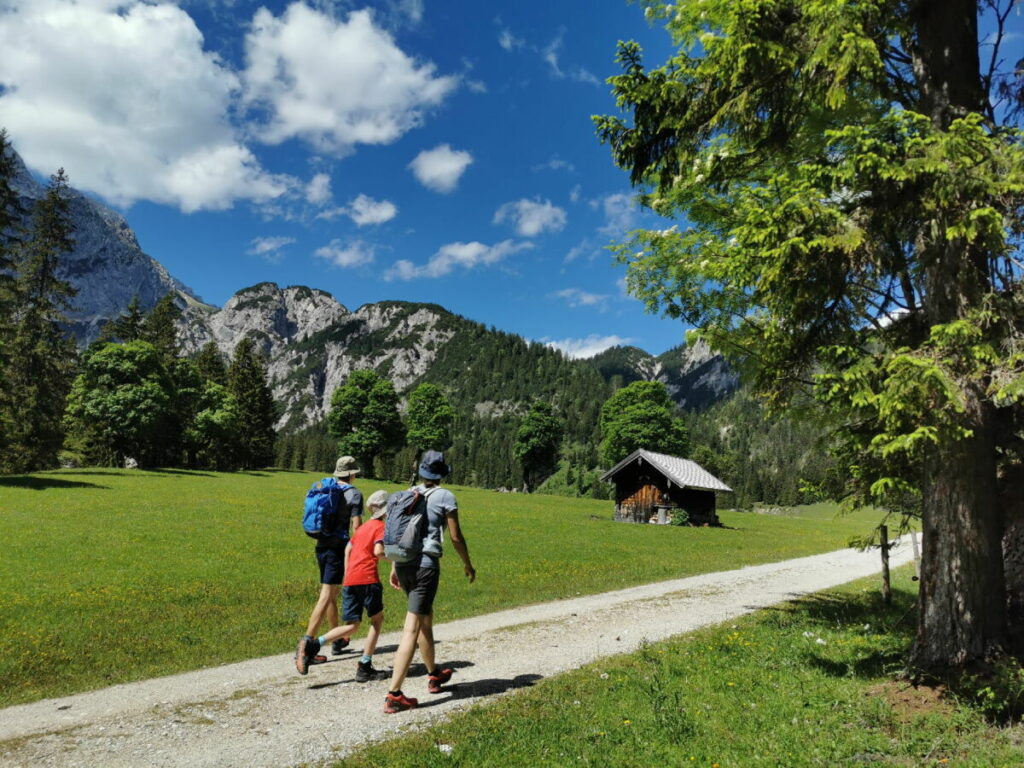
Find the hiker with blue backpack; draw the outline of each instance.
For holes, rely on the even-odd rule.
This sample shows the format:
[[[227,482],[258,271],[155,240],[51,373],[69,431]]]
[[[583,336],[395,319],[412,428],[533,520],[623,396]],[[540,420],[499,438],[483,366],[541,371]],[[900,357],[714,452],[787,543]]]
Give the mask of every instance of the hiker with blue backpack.
[[[441,451],[425,451],[417,471],[422,483],[408,490],[394,493],[389,497],[383,539],[384,556],[393,563],[389,582],[394,588],[404,590],[408,597],[408,607],[401,639],[394,658],[390,687],[385,700],[384,711],[388,714],[415,708],[419,700],[405,696],[401,689],[409,669],[417,644],[428,673],[428,693],[440,693],[453,674],[453,669],[440,667],[436,664],[433,631],[433,603],[439,584],[445,527],[452,545],[461,560],[470,583],[475,580],[476,573],[471,561],[467,543],[459,523],[457,503],[454,494],[440,486],[440,481],[451,472]]]
[[[342,625],[334,628],[312,641],[306,641],[304,649],[306,659],[315,658],[320,648],[337,640],[349,641],[360,627],[364,610],[371,624],[364,643],[363,654],[356,666],[355,681],[361,683],[389,678],[390,673],[373,668],[372,661],[380,635],[384,616],[383,590],[378,571],[378,563],[384,553],[383,543],[384,521],[389,494],[383,490],[377,490],[366,500],[366,509],[369,519],[356,530],[346,548],[345,573],[342,589]]]
[[[352,484],[360,470],[353,456],[342,456],[337,461],[333,476],[320,480],[308,491],[304,505],[303,524],[305,533],[316,540],[315,552],[320,574],[321,589],[318,600],[310,616],[306,632],[299,641],[295,659],[296,670],[305,675],[311,663],[326,661],[325,657],[307,652],[314,648],[317,631],[326,617],[329,630],[339,626],[338,597],[343,582],[345,567],[345,551],[350,539],[350,532],[358,528],[362,522],[363,494]],[[348,644],[348,639],[338,639],[332,643],[332,654],[340,654]]]

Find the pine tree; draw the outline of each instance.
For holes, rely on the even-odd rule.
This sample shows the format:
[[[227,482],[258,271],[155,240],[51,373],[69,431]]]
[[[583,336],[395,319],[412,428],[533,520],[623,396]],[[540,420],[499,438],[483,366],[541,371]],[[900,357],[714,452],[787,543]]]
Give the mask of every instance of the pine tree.
[[[223,386],[227,386],[227,368],[223,358],[215,342],[209,341],[202,348],[195,358],[194,362],[200,375],[204,381],[216,383]]]
[[[124,314],[110,320],[103,325],[99,338],[100,342],[113,341],[128,342],[137,340],[142,338],[142,331],[144,316],[138,294],[135,293]]]
[[[270,466],[274,460],[275,424],[277,413],[271,390],[268,384],[265,358],[257,352],[254,342],[247,336],[237,344],[228,372],[228,389],[235,399],[240,415],[238,456],[242,467],[248,469]]]
[[[13,317],[15,310],[16,287],[14,273],[15,264],[14,251],[18,240],[16,234],[24,212],[17,195],[11,185],[15,171],[13,155],[5,129],[0,129],[0,457],[4,456],[13,424],[12,388],[8,378],[8,360],[14,332]]]
[[[17,279],[14,317],[17,324],[12,338],[7,380],[12,404],[12,419],[9,443],[1,463],[7,471],[22,472],[54,467],[64,438],[62,420],[75,360],[75,348],[61,328],[75,290],[57,275],[58,258],[73,247],[72,232],[67,195],[68,180],[61,168],[51,179],[46,195],[34,207],[27,237],[17,248]]]
[[[160,299],[142,322],[140,328],[140,338],[152,344],[168,361],[178,357],[180,353],[180,347],[178,341],[176,323],[182,313],[175,303],[175,293],[169,293]]]

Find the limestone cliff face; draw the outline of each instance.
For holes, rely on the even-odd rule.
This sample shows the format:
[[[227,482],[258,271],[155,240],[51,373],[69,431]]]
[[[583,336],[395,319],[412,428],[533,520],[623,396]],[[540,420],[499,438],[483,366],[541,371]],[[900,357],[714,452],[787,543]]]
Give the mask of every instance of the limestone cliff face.
[[[136,294],[144,310],[150,310],[160,298],[173,291],[179,295],[179,304],[200,306],[201,302],[186,286],[171,276],[164,267],[142,250],[132,229],[119,213],[73,189],[69,189],[68,196],[71,217],[74,228],[74,249],[62,257],[58,274],[78,290],[69,312],[70,330],[79,345],[84,346],[96,338],[103,323],[109,318],[120,315]],[[11,185],[28,211],[46,192],[45,188],[30,174],[19,156],[14,153],[15,173]]]
[[[453,338],[455,330],[441,327],[454,316],[437,306],[397,302],[369,304],[352,313],[326,292],[300,286],[283,288],[268,282],[237,292],[220,311],[187,311],[180,325],[180,337],[186,352],[194,353],[212,339],[225,356],[230,356],[238,342],[247,335],[255,340],[269,360],[269,373],[275,397],[285,408],[278,427],[298,428],[325,418],[331,394],[354,370],[371,369],[386,373],[400,393],[424,375],[435,360],[438,349]]]

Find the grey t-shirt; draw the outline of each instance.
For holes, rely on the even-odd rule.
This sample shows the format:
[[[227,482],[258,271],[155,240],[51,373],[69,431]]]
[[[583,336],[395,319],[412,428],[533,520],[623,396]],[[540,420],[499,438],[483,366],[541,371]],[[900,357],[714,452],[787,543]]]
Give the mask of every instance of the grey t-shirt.
[[[444,541],[444,530],[446,526],[446,516],[457,509],[457,503],[454,495],[449,490],[439,487],[428,488],[421,485],[415,488],[422,494],[430,494],[426,497],[428,524],[426,538],[435,540],[442,545]],[[419,567],[439,567],[439,559],[426,554],[421,557]]]

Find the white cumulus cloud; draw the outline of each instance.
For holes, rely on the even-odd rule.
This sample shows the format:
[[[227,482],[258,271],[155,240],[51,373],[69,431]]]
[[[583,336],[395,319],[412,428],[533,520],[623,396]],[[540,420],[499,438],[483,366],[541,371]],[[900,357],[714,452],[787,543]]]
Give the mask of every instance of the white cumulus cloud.
[[[329,175],[325,173],[316,173],[307,185],[305,194],[307,202],[316,205],[322,205],[331,199],[331,179]]]
[[[608,309],[606,305],[609,298],[608,294],[598,294],[586,291],[576,288],[568,288],[554,292],[551,296],[564,300],[569,306],[575,308],[579,307],[598,306],[602,312]]]
[[[411,280],[421,278],[435,278],[442,277],[456,270],[468,270],[480,266],[492,265],[517,252],[534,247],[531,243],[505,240],[491,246],[475,241],[467,243],[457,242],[444,245],[424,264],[416,265],[408,260],[401,260],[395,263],[384,276],[388,280]]]
[[[372,246],[360,240],[345,242],[339,239],[334,239],[327,245],[318,248],[315,252],[316,256],[327,261],[335,267],[348,268],[368,265],[374,261],[374,252]]]
[[[534,237],[544,232],[557,232],[564,228],[567,218],[565,210],[547,201],[522,199],[518,201],[506,203],[499,207],[494,216],[494,223],[510,223],[519,235],[525,237]]]
[[[590,205],[603,213],[605,221],[599,231],[603,234],[614,237],[636,227],[639,209],[633,196],[627,193],[616,193],[591,201]]]
[[[271,263],[280,263],[283,257],[282,250],[285,247],[296,242],[295,238],[283,236],[274,236],[270,237],[258,237],[253,239],[247,252],[250,255],[257,255]]]
[[[264,202],[282,195],[298,182],[290,177],[268,174],[243,142],[229,118],[239,79],[216,54],[204,50],[202,34],[186,11],[169,3],[153,4],[136,0],[5,0],[0,6],[0,116],[27,165],[47,175],[63,165],[75,185],[123,206],[141,199],[177,206],[184,211],[228,208],[240,199]]]
[[[590,358],[611,347],[626,345],[632,342],[632,338],[626,338],[615,335],[601,336],[593,334],[581,339],[568,338],[559,340],[542,340],[548,346],[561,351],[570,358],[577,359]]]
[[[464,171],[473,161],[473,157],[468,151],[454,150],[447,144],[442,144],[432,149],[421,151],[408,165],[419,182],[429,189],[442,193],[448,193],[455,189]]]
[[[340,215],[345,215],[349,217],[359,226],[384,223],[392,219],[397,215],[398,209],[394,204],[386,200],[378,201],[364,194],[360,194],[345,206],[322,212],[317,218],[334,218]]]
[[[247,66],[243,74],[245,104],[265,112],[266,118],[257,131],[262,140],[274,144],[298,137],[320,150],[341,156],[350,152],[356,144],[388,144],[422,123],[425,112],[440,105],[459,83],[456,76],[438,76],[433,63],[417,61],[401,50],[387,31],[376,25],[371,10],[352,11],[343,21],[295,1],[278,17],[264,7],[257,10],[245,42]],[[421,4],[410,3],[411,8],[422,10]]]

